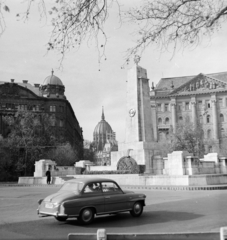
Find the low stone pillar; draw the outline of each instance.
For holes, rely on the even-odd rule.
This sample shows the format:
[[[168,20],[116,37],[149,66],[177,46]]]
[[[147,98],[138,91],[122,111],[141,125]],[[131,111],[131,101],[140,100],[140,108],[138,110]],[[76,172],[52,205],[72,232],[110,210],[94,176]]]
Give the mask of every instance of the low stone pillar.
[[[186,175],[192,175],[199,174],[199,159],[196,157],[190,156],[186,156],[185,159],[185,171]]]
[[[34,165],[35,165],[35,168],[34,177],[45,177],[45,171],[46,173],[45,166],[45,160],[38,160],[40,161],[36,161]]]
[[[220,173],[226,174],[227,172],[227,157],[221,157],[219,158],[220,164]]]
[[[212,162],[216,162],[214,163],[217,164],[219,163],[218,153],[209,153],[205,155],[204,156],[204,161]]]
[[[168,155],[168,175],[186,175],[185,170],[184,164],[184,160],[186,156],[192,156],[192,154],[191,154],[186,151],[174,151],[173,153],[169,154]]]

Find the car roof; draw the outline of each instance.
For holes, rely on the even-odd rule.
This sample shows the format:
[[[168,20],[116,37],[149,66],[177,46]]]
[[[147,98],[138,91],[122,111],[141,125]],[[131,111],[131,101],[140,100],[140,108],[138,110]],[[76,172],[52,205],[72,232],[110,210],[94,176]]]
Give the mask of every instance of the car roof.
[[[93,182],[103,182],[108,181],[115,182],[114,180],[106,178],[101,178],[93,177],[91,178],[77,178],[66,181],[69,182],[83,182],[85,184]]]

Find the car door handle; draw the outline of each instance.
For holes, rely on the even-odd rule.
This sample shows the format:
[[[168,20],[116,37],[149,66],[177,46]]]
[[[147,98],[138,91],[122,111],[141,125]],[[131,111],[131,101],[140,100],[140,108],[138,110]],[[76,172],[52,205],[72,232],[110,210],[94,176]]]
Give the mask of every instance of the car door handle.
[[[111,197],[109,196],[104,197],[107,199],[108,199]]]

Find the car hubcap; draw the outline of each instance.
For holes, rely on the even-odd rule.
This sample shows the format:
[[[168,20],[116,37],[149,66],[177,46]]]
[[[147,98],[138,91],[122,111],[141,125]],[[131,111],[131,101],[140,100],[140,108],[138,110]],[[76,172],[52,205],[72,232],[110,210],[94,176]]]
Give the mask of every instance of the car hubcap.
[[[134,207],[134,210],[136,214],[140,213],[141,209],[141,205],[140,204],[136,204]]]
[[[84,221],[89,221],[91,219],[92,213],[90,210],[85,210],[83,214],[83,217]]]

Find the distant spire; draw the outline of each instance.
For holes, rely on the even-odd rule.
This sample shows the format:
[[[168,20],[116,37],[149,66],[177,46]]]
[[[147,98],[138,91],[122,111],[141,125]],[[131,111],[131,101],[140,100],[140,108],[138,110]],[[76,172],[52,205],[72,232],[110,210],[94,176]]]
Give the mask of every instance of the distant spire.
[[[101,119],[104,120],[105,120],[104,111],[104,107],[102,105],[102,115]]]
[[[54,72],[53,68],[51,72],[52,74],[52,76]]]

